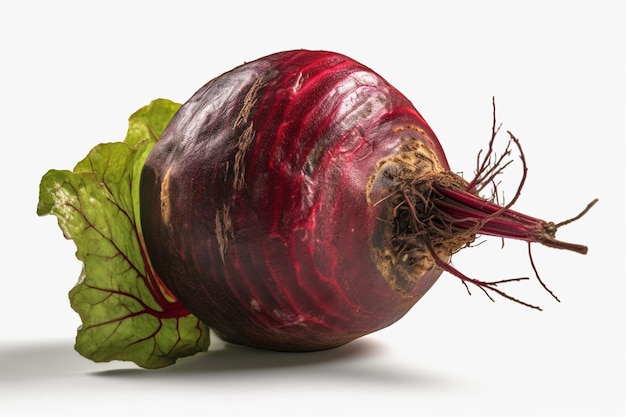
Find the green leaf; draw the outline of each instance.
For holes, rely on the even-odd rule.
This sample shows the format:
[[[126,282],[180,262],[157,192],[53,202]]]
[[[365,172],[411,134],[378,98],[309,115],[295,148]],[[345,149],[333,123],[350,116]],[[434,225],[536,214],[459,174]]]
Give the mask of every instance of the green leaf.
[[[130,116],[127,136],[123,142],[105,143],[97,146],[72,170],[51,170],[44,175],[41,182],[37,214],[41,216],[51,214],[57,217],[59,225],[65,237],[74,241],[77,248],[76,257],[83,262],[83,269],[78,282],[69,294],[71,305],[83,321],[77,332],[76,350],[84,356],[97,362],[116,360],[132,361],[143,368],[159,368],[173,364],[177,359],[207,350],[209,343],[209,329],[185,309],[167,290],[152,268],[143,243],[139,218],[139,178],[144,161],[180,105],[162,98],[154,101]]]

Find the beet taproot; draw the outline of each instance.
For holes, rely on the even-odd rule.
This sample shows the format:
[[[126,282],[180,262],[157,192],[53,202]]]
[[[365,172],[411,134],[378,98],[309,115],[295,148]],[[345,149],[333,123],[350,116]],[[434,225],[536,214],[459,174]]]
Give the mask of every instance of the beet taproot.
[[[488,234],[585,252],[584,246],[565,244],[554,239],[555,225],[514,211],[478,196],[478,182],[468,182],[451,171],[443,150],[434,132],[409,100],[374,71],[342,54],[324,51],[295,50],[276,53],[242,65],[208,82],[180,108],[145,162],[140,180],[141,226],[151,264],[166,287],[192,313],[228,342],[259,348],[286,351],[310,351],[336,347],[398,321],[428,291],[445,269],[459,275],[447,264],[454,253],[474,242],[477,234]],[[460,276],[468,282],[506,296],[496,285]]]

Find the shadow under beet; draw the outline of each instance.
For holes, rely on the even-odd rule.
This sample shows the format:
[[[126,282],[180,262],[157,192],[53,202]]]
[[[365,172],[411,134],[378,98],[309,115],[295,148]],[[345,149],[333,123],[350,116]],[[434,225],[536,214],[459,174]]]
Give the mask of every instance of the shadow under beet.
[[[261,379],[266,383],[295,384],[306,382],[325,386],[336,383],[385,385],[442,389],[456,389],[458,384],[447,376],[405,366],[400,362],[391,360],[386,353],[385,345],[373,338],[363,337],[338,348],[317,352],[289,353],[260,350],[228,344],[215,337],[208,352],[181,359],[175,364],[164,368],[152,370],[140,368],[129,362],[95,363],[79,355],[73,348],[71,341],[45,342],[0,347],[0,390],[24,391],[32,388],[34,383],[47,387],[62,384],[98,386],[96,379],[106,386],[118,386],[117,382],[128,381],[155,382],[160,385],[197,383],[202,381],[201,385],[222,384],[237,386]]]

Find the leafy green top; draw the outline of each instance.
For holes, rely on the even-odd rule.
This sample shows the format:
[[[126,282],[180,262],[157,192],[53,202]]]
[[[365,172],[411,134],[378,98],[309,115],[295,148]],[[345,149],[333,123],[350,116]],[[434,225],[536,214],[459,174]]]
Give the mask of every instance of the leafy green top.
[[[37,213],[41,216],[51,214],[56,217],[65,237],[74,241],[77,248],[76,257],[84,263],[78,283],[69,293],[71,305],[83,322],[78,329],[75,348],[80,354],[97,362],[116,360],[132,361],[143,368],[159,368],[173,364],[177,359],[207,350],[209,343],[209,332],[207,327],[185,309],[167,290],[152,268],[143,243],[139,217],[139,178],[145,160],[180,105],[165,99],[159,99],[140,109],[129,118],[129,127],[124,142],[98,144],[73,170],[49,170],[41,180]]]

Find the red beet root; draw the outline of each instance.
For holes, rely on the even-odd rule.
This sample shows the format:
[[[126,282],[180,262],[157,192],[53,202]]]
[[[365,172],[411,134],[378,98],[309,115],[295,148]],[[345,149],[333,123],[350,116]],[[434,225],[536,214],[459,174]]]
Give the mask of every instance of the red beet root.
[[[497,288],[497,284],[467,278],[448,265],[451,255],[472,243],[478,233],[541,243],[585,253],[586,247],[559,242],[553,237],[558,226],[511,210],[479,197],[478,193],[502,168],[484,165],[471,183],[452,173],[436,136],[411,102],[372,70],[344,56],[330,52],[297,50],[274,54],[235,68],[205,85],[179,110],[144,165],[141,180],[141,219],[146,247],[155,270],[165,285],[187,309],[217,332],[227,342],[275,350],[304,351],[332,348],[389,325],[401,318],[430,288],[445,269],[467,282],[517,301]]]

